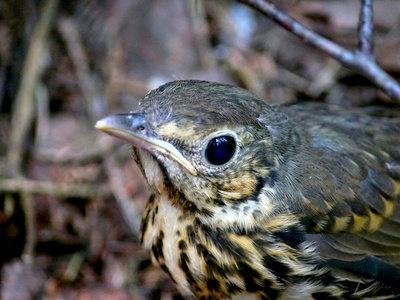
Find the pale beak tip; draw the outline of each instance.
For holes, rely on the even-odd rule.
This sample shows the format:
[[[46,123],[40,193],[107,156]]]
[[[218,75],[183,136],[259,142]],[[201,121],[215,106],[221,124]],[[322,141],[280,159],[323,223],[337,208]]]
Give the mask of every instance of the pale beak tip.
[[[97,121],[94,126],[96,129],[103,130],[106,126],[107,123],[103,120],[105,119],[100,119],[102,120]]]
[[[97,129],[106,132],[110,131],[110,129],[119,127],[117,122],[118,120],[115,115],[109,115],[111,116],[107,116],[97,121],[94,126]]]

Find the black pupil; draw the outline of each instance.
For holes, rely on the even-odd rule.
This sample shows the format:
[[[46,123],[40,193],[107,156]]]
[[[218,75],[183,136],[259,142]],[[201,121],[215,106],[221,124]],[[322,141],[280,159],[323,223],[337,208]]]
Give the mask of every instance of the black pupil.
[[[233,156],[235,152],[236,148],[236,144],[235,139],[231,136],[221,136],[213,139],[209,142],[205,151],[205,156],[209,163],[216,165],[222,165],[228,162]]]

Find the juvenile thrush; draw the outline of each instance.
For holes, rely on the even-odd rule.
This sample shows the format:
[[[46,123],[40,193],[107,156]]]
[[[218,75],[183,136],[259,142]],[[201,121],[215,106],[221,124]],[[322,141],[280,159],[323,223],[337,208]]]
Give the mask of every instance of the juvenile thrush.
[[[153,259],[171,278],[184,296],[194,296],[200,299],[400,299],[400,111],[375,108],[354,109],[331,107],[320,104],[306,104],[272,107],[251,93],[238,87],[202,81],[183,80],[165,84],[145,96],[135,112],[109,116],[97,122],[96,127],[133,145],[133,156],[153,191],[142,220],[141,241]]]

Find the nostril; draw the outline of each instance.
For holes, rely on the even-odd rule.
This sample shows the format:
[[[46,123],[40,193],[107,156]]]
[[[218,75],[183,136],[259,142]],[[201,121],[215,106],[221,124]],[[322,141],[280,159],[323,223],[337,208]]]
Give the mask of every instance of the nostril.
[[[145,133],[148,128],[147,121],[144,115],[139,113],[129,113],[131,114],[127,114],[126,117],[127,126],[132,132],[141,133],[141,134]]]

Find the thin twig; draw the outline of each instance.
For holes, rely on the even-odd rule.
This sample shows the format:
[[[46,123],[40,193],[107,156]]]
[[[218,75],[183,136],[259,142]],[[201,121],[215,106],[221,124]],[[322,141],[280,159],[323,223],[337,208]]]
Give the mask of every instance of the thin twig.
[[[23,192],[21,195],[23,207],[25,214],[25,218],[26,238],[23,253],[24,256],[29,262],[33,256],[36,243],[37,233],[36,234],[37,229],[36,222],[36,211],[34,203],[34,196],[30,193]]]
[[[53,148],[50,147],[50,130],[51,126],[50,123],[50,102],[48,89],[42,82],[38,82],[35,92],[36,103],[37,109],[36,128],[34,154],[35,152],[35,158],[40,155],[40,150],[44,149],[48,150]]]
[[[360,13],[358,33],[359,34],[358,39],[359,37],[358,51],[368,56],[373,56],[373,5],[372,0],[361,0],[362,2]]]
[[[11,124],[11,130],[9,146],[7,156],[9,176],[17,176],[21,175],[21,167],[24,144],[33,120],[35,111],[34,106],[34,92],[43,67],[42,61],[45,45],[45,41],[53,20],[56,13],[59,0],[47,0],[44,4],[39,21],[35,27],[21,74],[21,81],[15,99]]]
[[[93,198],[101,196],[104,197],[110,196],[111,193],[107,185],[85,184],[73,184],[57,183],[46,181],[33,180],[22,178],[15,179],[0,179],[0,192],[17,193],[21,193],[40,194],[57,197],[69,198],[73,197],[80,198]]]
[[[237,0],[240,2],[252,7],[277,23],[287,30],[300,38],[305,42],[314,46],[345,65],[359,72],[379,87],[390,97],[397,100],[400,104],[400,84],[396,81],[378,66],[373,58],[370,54],[366,54],[360,51],[351,51],[321,36],[308,28],[284,12],[268,1],[258,0]],[[369,21],[366,21],[361,27],[373,25]],[[363,6],[371,2],[366,0],[362,2]],[[362,10],[368,12],[368,8],[363,7]],[[364,27],[364,31],[369,32]],[[365,37],[368,37],[368,32]],[[370,29],[372,35],[372,29]]]

